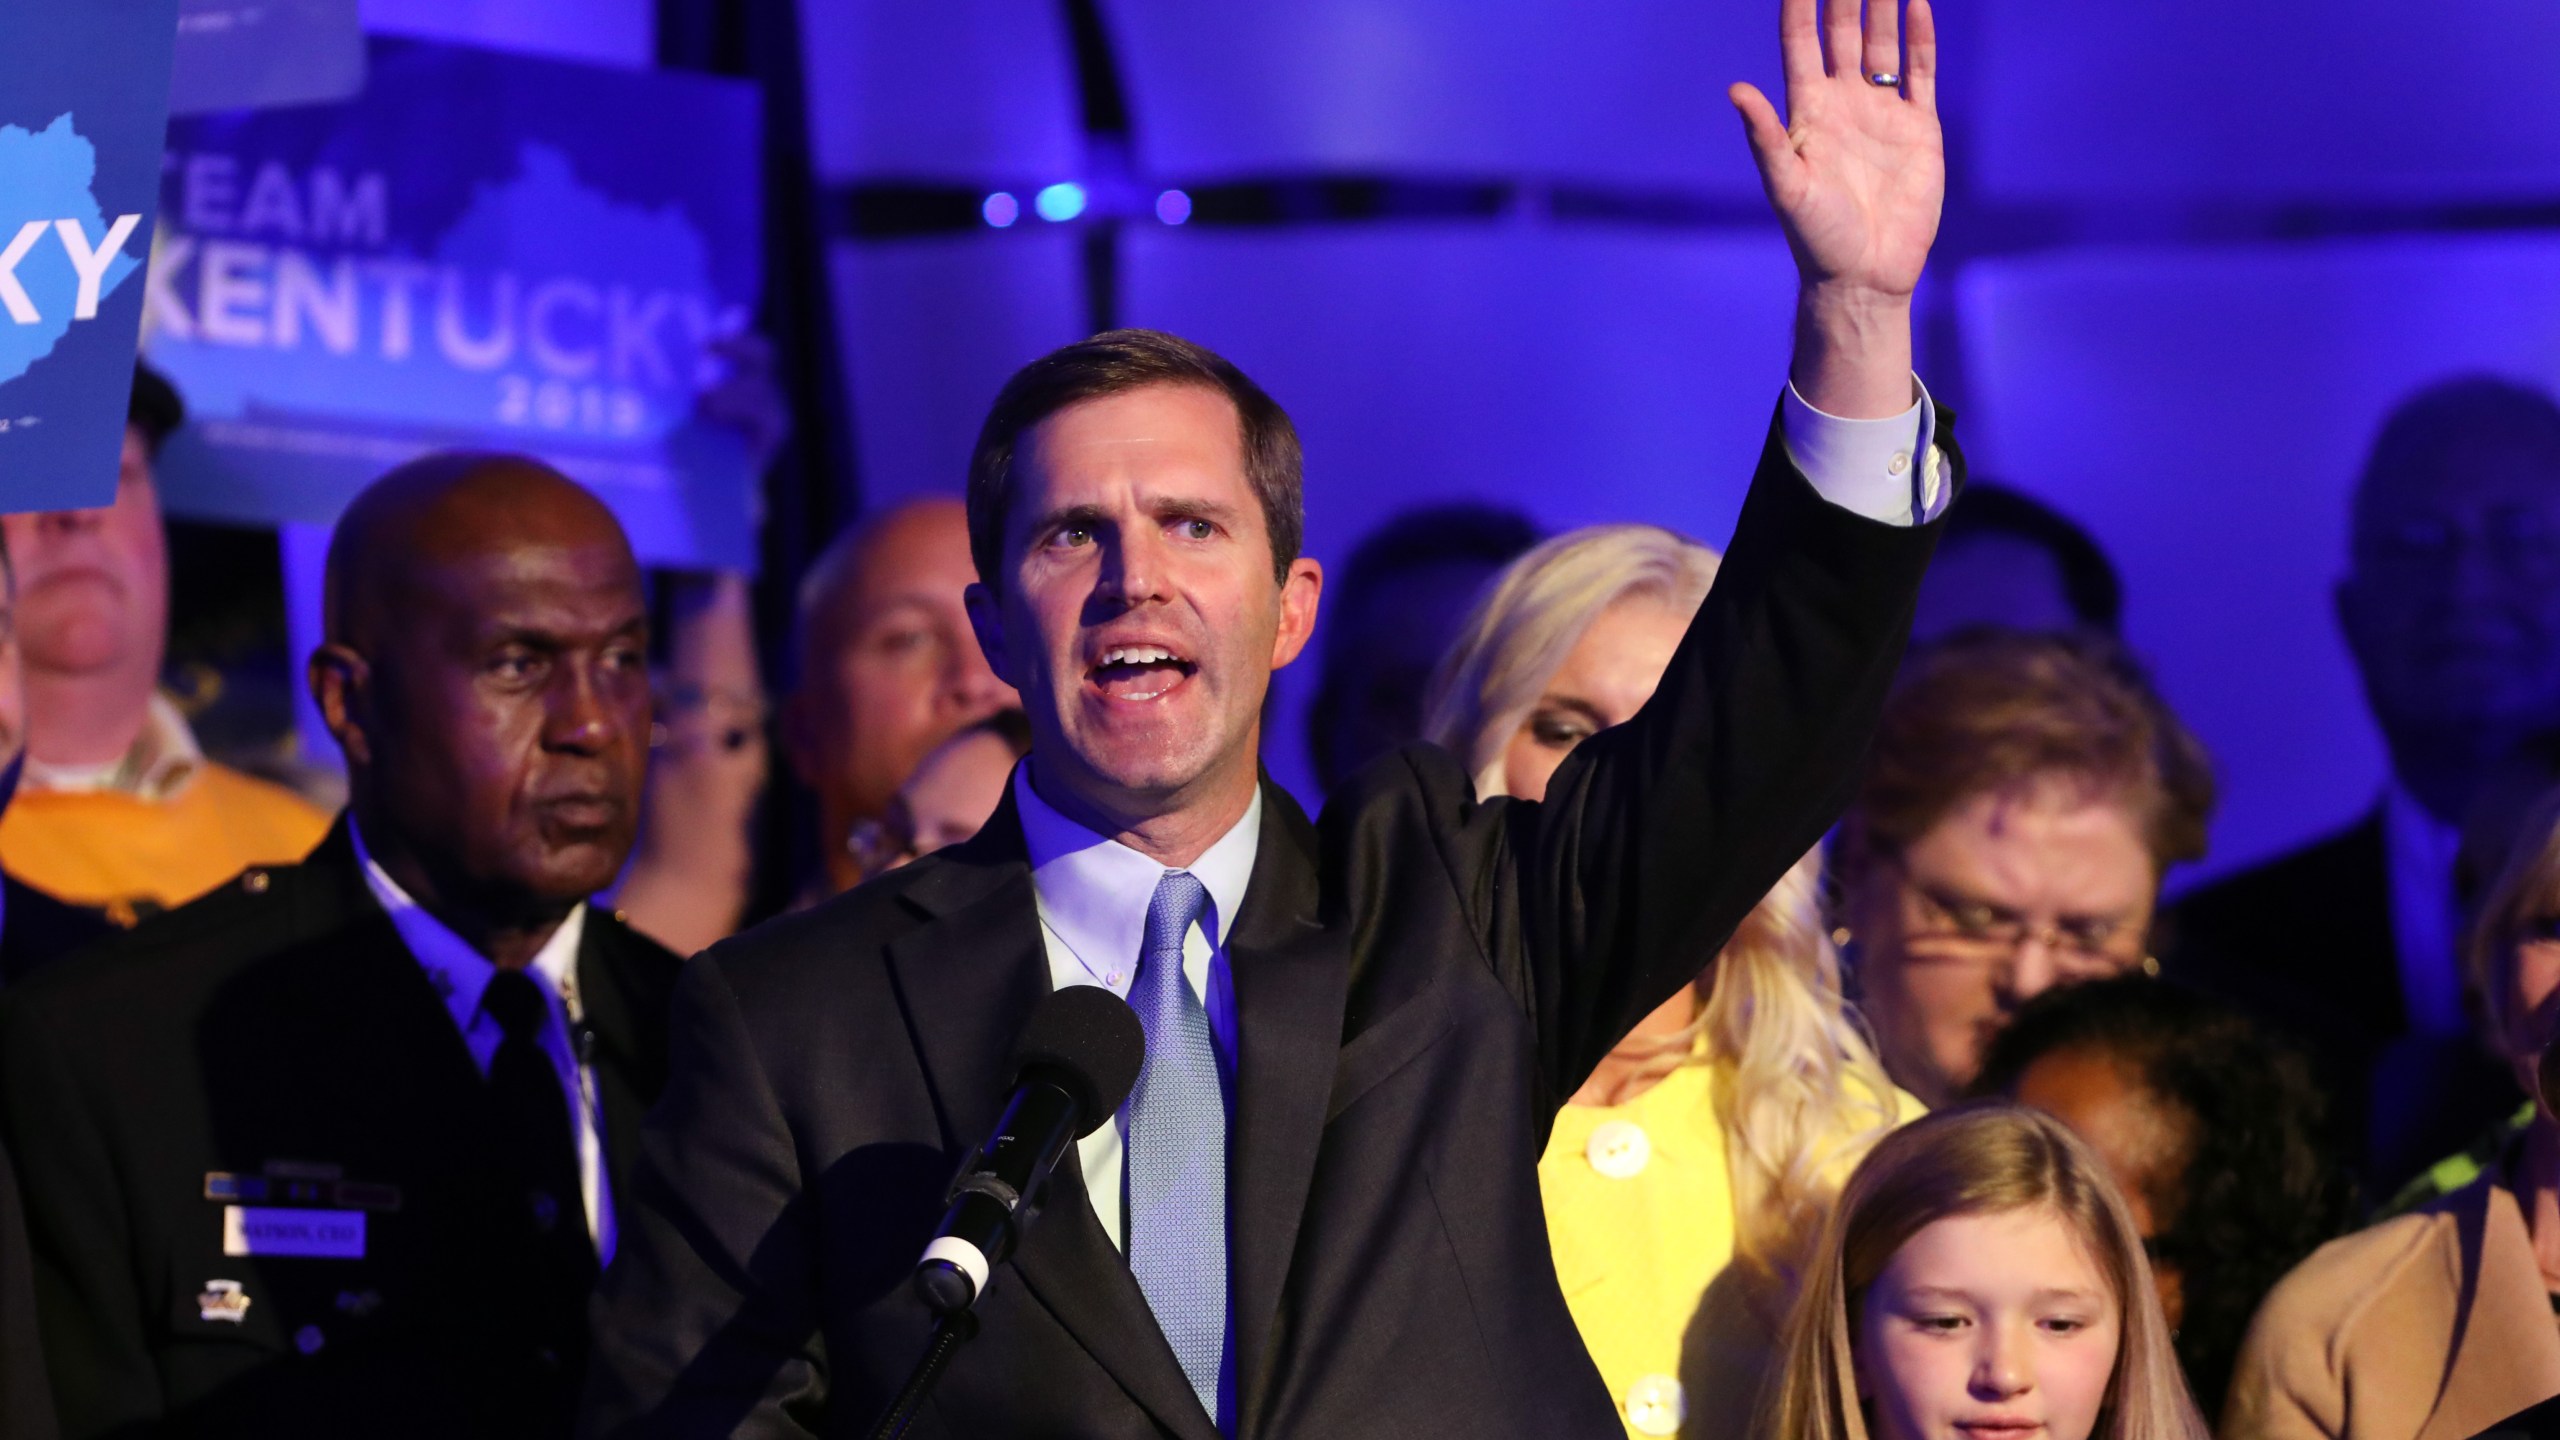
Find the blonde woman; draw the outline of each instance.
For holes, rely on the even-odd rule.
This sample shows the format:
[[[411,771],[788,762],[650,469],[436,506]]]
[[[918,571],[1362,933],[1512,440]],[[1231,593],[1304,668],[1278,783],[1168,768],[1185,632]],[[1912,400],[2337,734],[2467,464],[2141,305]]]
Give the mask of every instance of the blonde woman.
[[[2063,1125],[2040,1112],[1994,1103],[1963,1106],[1919,1120],[1881,1141],[1852,1175],[1825,1232],[1787,1329],[1786,1363],[1763,1434],[1771,1440],[1984,1440],[1999,1435],[2044,1440],[2206,1440],[2207,1431],[2185,1388],[2139,1235],[2102,1162]]]
[[[1837,961],[1819,920],[1819,856],[1807,855],[1752,914],[1719,956],[1700,955],[1701,977],[1623,1039],[1560,1114],[1539,1171],[1551,1242],[1566,1301],[1632,1436],[1743,1434],[1795,1273],[1847,1169],[1896,1119],[1918,1113],[1917,1103],[1896,1094],[1842,998]],[[1548,540],[1502,571],[1468,619],[1433,684],[1426,734],[1468,760],[1480,795],[1541,799],[1556,768],[1584,737],[1630,718],[1652,693],[1717,570],[1716,552],[1655,526],[1589,527]]]
[[[2222,1418],[2225,1434],[2259,1440],[2452,1440],[2488,1430],[2510,1415],[2560,1394],[2560,1339],[2551,1318],[2560,1307],[2560,1027],[2560,790],[2538,801],[2474,921],[2467,949],[2467,986],[2481,1003],[2484,1035],[2534,1101],[2532,1117],[2468,1183],[2411,1211],[2327,1244],[2275,1285],[2244,1341]]]

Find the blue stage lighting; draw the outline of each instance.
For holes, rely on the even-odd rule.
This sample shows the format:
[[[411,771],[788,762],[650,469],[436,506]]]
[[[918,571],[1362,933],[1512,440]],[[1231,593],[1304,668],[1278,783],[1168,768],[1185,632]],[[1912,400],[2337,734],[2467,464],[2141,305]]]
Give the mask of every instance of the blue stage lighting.
[[[1161,193],[1155,202],[1155,213],[1161,222],[1168,225],[1182,225],[1192,216],[1192,202],[1187,193],[1179,189],[1170,189]]]
[[[1085,190],[1073,182],[1061,182],[1044,187],[1035,196],[1035,208],[1043,219],[1053,222],[1064,222],[1072,220],[1084,212],[1087,203]]]
[[[1011,193],[999,191],[989,194],[982,203],[981,212],[986,223],[991,227],[1000,228],[1010,227],[1020,216],[1020,204]]]

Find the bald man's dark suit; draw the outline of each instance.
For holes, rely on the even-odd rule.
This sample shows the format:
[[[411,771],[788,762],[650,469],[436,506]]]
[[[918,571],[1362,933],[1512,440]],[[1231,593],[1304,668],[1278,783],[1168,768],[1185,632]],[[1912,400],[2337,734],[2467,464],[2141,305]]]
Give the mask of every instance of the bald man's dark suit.
[[[554,1437],[567,1431],[580,1357],[540,1327],[544,1302],[525,1192],[501,1161],[488,1088],[441,997],[369,889],[343,820],[302,865],[257,869],[0,995],[0,1123],[25,1193],[43,1345],[65,1436]],[[603,1112],[602,1147],[616,1202],[629,1190],[640,1119],[665,1077],[666,1010],[680,961],[603,910],[588,911],[575,964]],[[313,1177],[313,1198],[271,1202],[364,1209],[369,1229],[361,1258],[230,1256],[212,1176]],[[235,1285],[246,1306],[226,1314],[217,1283]]]
[[[1828,505],[1793,469],[1774,433],[1714,589],[1645,711],[1568,758],[1541,804],[1476,800],[1461,762],[1433,746],[1408,747],[1362,772],[1312,827],[1285,793],[1267,784],[1256,869],[1227,941],[1240,1027],[1228,1165],[1235,1437],[1621,1438],[1621,1424],[1567,1312],[1549,1257],[1534,1167],[1556,1109],[1636,1020],[1685,985],[1843,806],[1896,664],[1936,529],[1887,527]],[[1020,825],[1008,807],[972,841],[697,957],[679,984],[668,1093],[649,1121],[621,1257],[604,1284],[586,1424],[609,1435],[864,1434],[922,1348],[928,1316],[906,1287],[957,1163],[993,1122],[1008,1082],[1007,1048],[1050,983]],[[961,1440],[1215,1436],[1123,1261],[1096,1221],[1071,1163],[1020,1255],[994,1275],[980,1304],[984,1333],[959,1355],[915,1433]]]

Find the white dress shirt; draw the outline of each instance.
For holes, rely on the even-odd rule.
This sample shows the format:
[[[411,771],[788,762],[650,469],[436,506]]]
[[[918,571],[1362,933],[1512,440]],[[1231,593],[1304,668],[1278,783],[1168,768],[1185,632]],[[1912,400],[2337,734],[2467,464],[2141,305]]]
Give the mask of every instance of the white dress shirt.
[[[1814,409],[1789,382],[1782,403],[1781,436],[1790,458],[1825,500],[1868,518],[1898,525],[1925,523],[1942,512],[1952,496],[1944,454],[1935,445],[1935,404],[1915,375],[1913,382],[1915,405],[1899,417],[1854,421]]]
[[[2455,1037],[2468,1033],[2459,951],[2462,922],[2453,880],[2461,837],[2458,828],[2439,821],[2395,780],[2386,788],[2382,809],[2394,946],[2409,1027],[2420,1034]]]
[[[587,1223],[600,1264],[611,1261],[616,1232],[601,1144],[601,1105],[590,1067],[581,1058],[572,1037],[584,1014],[577,995],[576,963],[587,908],[582,903],[570,913],[525,969],[545,996],[549,1017],[542,1038],[576,1128],[575,1138]],[[498,967],[423,908],[372,858],[350,815],[350,833],[368,885],[439,994],[481,1074],[485,1077],[504,1035],[498,1021],[483,1008],[482,998]]]
[[[1143,952],[1148,908],[1167,867],[1062,815],[1038,795],[1025,764],[1016,769],[1011,784],[1024,834],[1053,990],[1096,984],[1127,1000]],[[1225,1097],[1232,1115],[1237,1028],[1226,941],[1256,863],[1263,800],[1258,788],[1242,819],[1186,869],[1209,892],[1209,908],[1185,938],[1184,978],[1206,1012]],[[1127,1114],[1125,1105],[1113,1121],[1078,1142],[1079,1164],[1090,1200],[1104,1231],[1125,1254],[1123,1178]]]

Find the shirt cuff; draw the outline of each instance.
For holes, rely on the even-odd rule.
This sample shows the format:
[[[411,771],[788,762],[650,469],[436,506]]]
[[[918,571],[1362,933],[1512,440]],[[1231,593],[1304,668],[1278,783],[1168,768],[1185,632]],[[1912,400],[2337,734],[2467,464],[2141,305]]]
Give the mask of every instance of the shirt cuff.
[[[1876,420],[1845,419],[1815,409],[1788,383],[1782,404],[1781,435],[1791,461],[1828,502],[1879,522],[1908,526],[1927,523],[1943,512],[1952,492],[1945,457],[1934,444],[1935,404],[1915,374],[1916,403],[1902,415]]]

